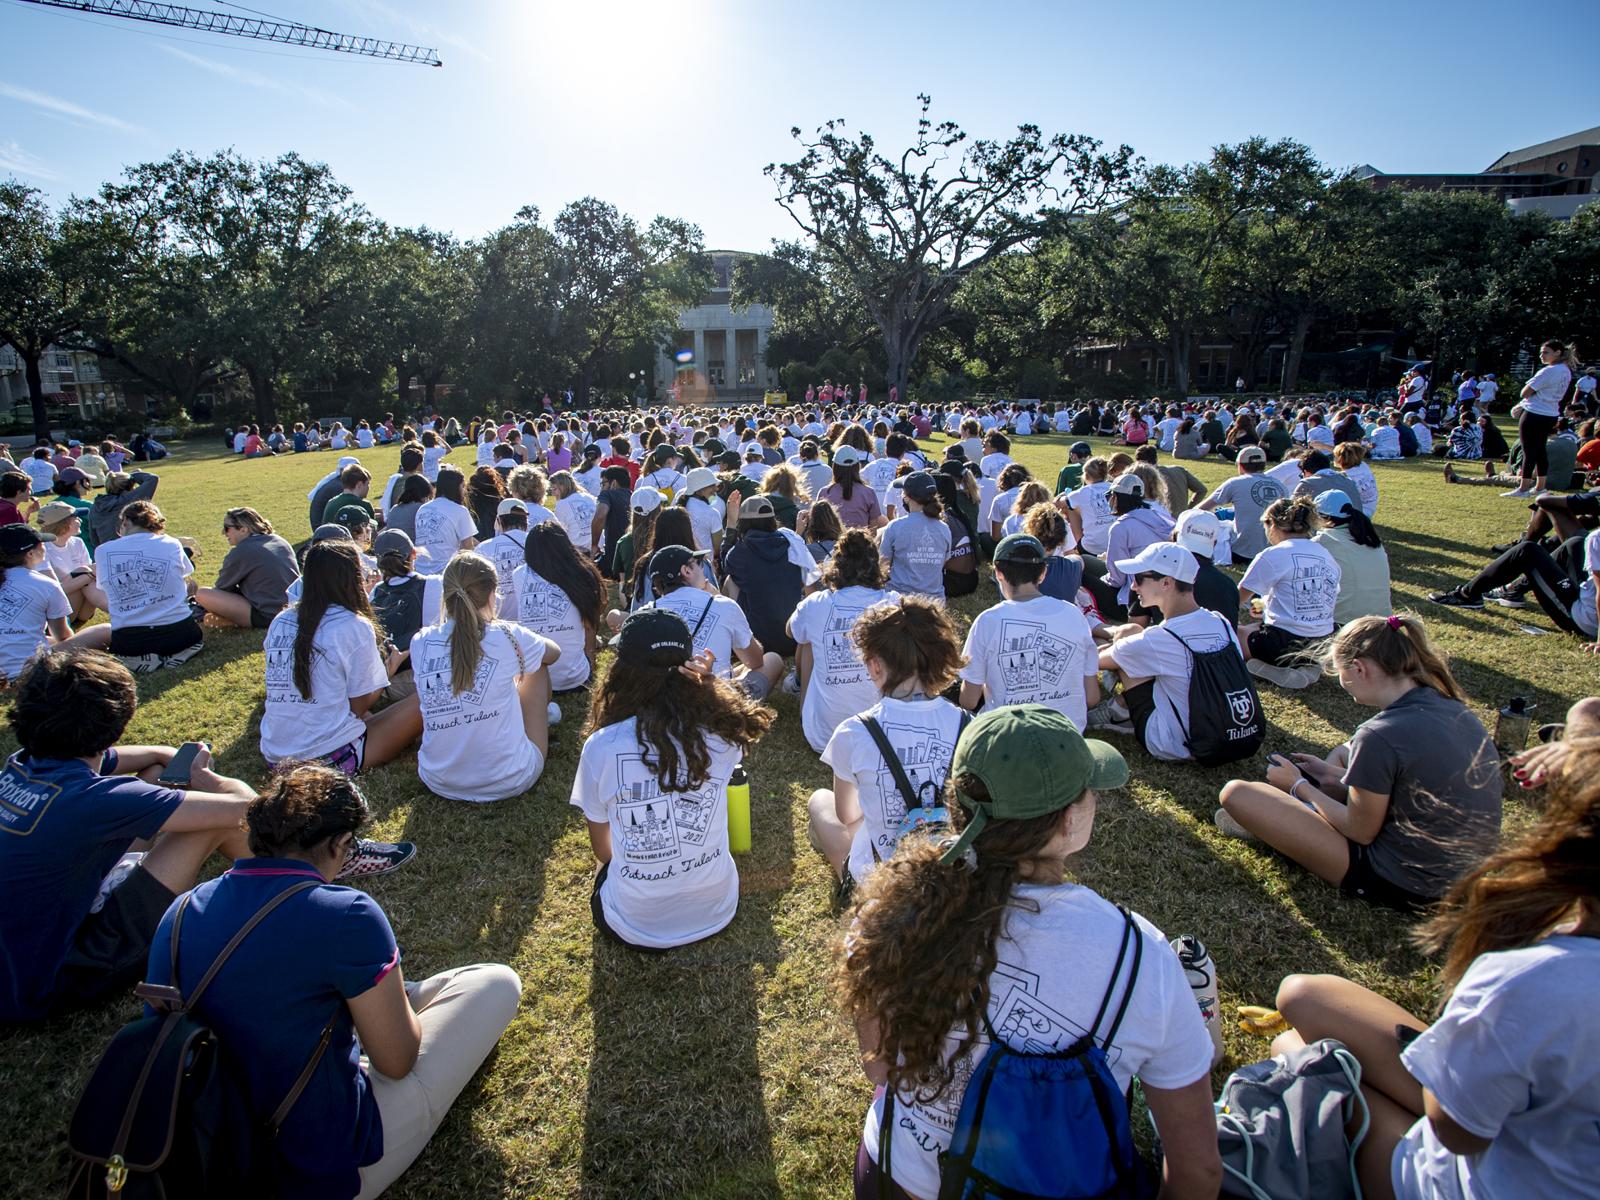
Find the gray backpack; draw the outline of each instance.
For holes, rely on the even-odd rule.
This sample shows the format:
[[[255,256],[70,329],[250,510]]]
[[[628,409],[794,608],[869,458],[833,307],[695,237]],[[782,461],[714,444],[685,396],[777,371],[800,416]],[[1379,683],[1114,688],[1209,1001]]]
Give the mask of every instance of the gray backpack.
[[[1361,1065],[1340,1041],[1325,1038],[1283,1058],[1273,1058],[1238,1069],[1227,1078],[1215,1107],[1224,1177],[1222,1194],[1256,1200],[1341,1200],[1362,1195],[1355,1169],[1355,1155],[1367,1132],[1370,1116],[1360,1091]],[[1358,1111],[1361,1121],[1353,1139],[1347,1136],[1346,1127]]]

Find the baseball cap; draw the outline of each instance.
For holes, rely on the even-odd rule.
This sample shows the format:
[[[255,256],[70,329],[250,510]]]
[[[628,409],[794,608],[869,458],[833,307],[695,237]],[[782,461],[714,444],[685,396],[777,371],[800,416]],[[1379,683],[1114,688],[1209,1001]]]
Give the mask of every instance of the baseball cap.
[[[736,470],[743,464],[738,452],[733,450],[727,450],[714,457],[711,461],[728,470]]]
[[[833,451],[832,461],[834,465],[847,466],[858,465],[865,460],[865,456],[851,445],[841,445]]]
[[[353,540],[349,531],[344,525],[338,523],[330,522],[319,525],[314,529],[311,540],[313,544],[324,541],[335,540]]]
[[[57,482],[65,484],[77,484],[91,481],[90,476],[82,470],[76,467],[69,466],[61,470],[56,477]]]
[[[1189,550],[1172,542],[1158,542],[1149,544],[1132,559],[1116,560],[1115,565],[1118,571],[1130,578],[1138,574],[1149,572],[1166,576],[1188,583],[1193,583],[1198,573],[1198,563]]]
[[[1266,452],[1259,446],[1247,446],[1240,449],[1235,459],[1236,463],[1267,462]]]
[[[903,490],[906,496],[919,502],[924,502],[934,497],[937,493],[937,486],[932,475],[926,471],[914,471],[903,478]]]
[[[748,443],[744,450],[744,459],[758,459],[763,457],[763,450],[759,443]]]
[[[528,513],[527,504],[520,499],[512,497],[501,500],[496,509],[496,516],[502,516],[516,512]]]
[[[341,508],[334,514],[333,522],[348,529],[371,524],[373,519],[368,513],[357,505],[348,505]]]
[[[1114,482],[1111,489],[1114,494],[1144,497],[1144,488],[1142,480],[1130,471],[1119,476]]]
[[[638,488],[632,493],[631,502],[632,511],[643,514],[647,514],[655,511],[662,506],[664,499],[662,492],[654,487],[646,485]]]
[[[744,500],[741,505],[739,515],[740,521],[761,519],[775,516],[775,510],[769,497],[762,495],[755,495]]]
[[[61,523],[79,514],[79,510],[75,507],[62,501],[54,501],[44,505],[38,510],[37,517],[38,524],[42,527],[50,527]]]
[[[590,444],[584,447],[583,452],[583,456],[586,460],[597,459],[601,457],[602,450],[598,445]]]
[[[1346,493],[1338,489],[1330,489],[1318,494],[1315,501],[1318,512],[1325,517],[1337,517],[1345,515],[1352,511],[1354,506]]]
[[[688,624],[676,612],[648,607],[632,614],[622,624],[617,650],[619,661],[638,666],[671,667],[687,662],[692,655],[692,635]]]
[[[1220,531],[1219,519],[1211,512],[1198,509],[1192,509],[1181,514],[1176,526],[1174,540],[1176,544],[1194,553],[1212,557]]]
[[[980,713],[959,738],[949,773],[952,780],[969,775],[981,781],[989,798],[980,802],[956,787],[956,798],[970,818],[961,835],[940,857],[947,866],[957,861],[990,820],[1023,820],[1058,812],[1079,800],[1086,789],[1108,789],[1122,786],[1130,776],[1126,762],[1114,748],[1103,742],[1085,740],[1065,714],[1040,704],[1007,705]]]
[[[693,495],[706,488],[715,487],[717,482],[716,473],[708,467],[693,468],[687,475],[684,490],[685,495]]]
[[[372,543],[371,552],[376,558],[391,553],[399,553],[409,559],[415,549],[412,539],[402,528],[387,528],[380,532]]]
[[[42,533],[28,525],[19,522],[0,526],[0,551],[9,554],[23,554],[48,540]]]
[[[1029,534],[1016,533],[1005,536],[996,546],[993,556],[994,563],[1016,563],[1026,565],[1043,565],[1047,559],[1047,554],[1041,542],[1035,537]]]
[[[1069,454],[1078,455],[1076,454],[1088,455],[1092,454],[1092,446],[1087,441],[1075,441],[1069,448]]]
[[[694,561],[704,559],[709,556],[709,551],[692,550],[682,546],[668,546],[656,551],[649,561],[649,574],[653,585],[676,579],[680,574],[685,566]]]

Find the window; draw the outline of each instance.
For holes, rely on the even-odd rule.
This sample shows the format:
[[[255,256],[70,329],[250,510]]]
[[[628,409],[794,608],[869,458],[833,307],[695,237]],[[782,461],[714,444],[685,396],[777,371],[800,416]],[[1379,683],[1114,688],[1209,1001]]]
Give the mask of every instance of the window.
[[[1561,174],[1565,174],[1568,168],[1568,164],[1566,161],[1562,161],[1557,164],[1557,173]]]
[[[53,355],[54,367],[59,370],[66,369],[70,369],[71,365],[70,355],[62,352],[58,352]]]

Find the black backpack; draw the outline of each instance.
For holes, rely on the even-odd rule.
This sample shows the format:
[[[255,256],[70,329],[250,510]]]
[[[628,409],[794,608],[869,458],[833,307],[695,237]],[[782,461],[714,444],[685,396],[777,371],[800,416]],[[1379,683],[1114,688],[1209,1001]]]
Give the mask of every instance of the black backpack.
[[[1253,681],[1232,639],[1214,651],[1197,651],[1164,624],[1161,628],[1175,638],[1191,656],[1189,695],[1190,722],[1185,734],[1185,743],[1195,761],[1202,766],[1218,766],[1253,756],[1265,740],[1266,721]]]
[[[243,1074],[228,1056],[216,1032],[194,1013],[194,1006],[229,957],[262,920],[292,896],[319,885],[309,880],[289,887],[270,899],[234,934],[186,998],[177,985],[181,923],[192,892],[180,900],[171,930],[171,985],[139,984],[134,993],[157,1011],[128,1024],[113,1037],[85,1086],[71,1120],[67,1137],[72,1158],[67,1194],[70,1200],[194,1200],[222,1196],[251,1200],[273,1193],[276,1159],[271,1143],[312,1076],[331,1039],[339,1009],[327,1023],[312,1054],[277,1110],[264,1122],[252,1113]]]
[[[373,609],[379,619],[386,637],[400,650],[407,650],[413,637],[422,627],[424,594],[427,580],[421,575],[412,574],[403,583],[395,584],[385,583],[374,589]]]

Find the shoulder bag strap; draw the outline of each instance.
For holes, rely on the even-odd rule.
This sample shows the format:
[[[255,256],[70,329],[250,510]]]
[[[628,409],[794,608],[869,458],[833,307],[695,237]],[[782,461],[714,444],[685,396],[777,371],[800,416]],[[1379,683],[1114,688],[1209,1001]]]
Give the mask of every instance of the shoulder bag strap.
[[[895,1099],[895,1089],[892,1082],[886,1082],[882,1117],[879,1134],[879,1200],[892,1200],[894,1187],[891,1172],[890,1153],[893,1137],[893,1115]]]
[[[708,597],[705,607],[696,623],[691,631],[691,644],[703,625],[706,618],[709,614],[717,596],[713,594]]]
[[[508,627],[502,622],[496,621],[493,626],[499,629],[510,643],[516,657],[518,665],[517,678],[519,679],[526,674],[526,666],[524,653],[515,637]]]
[[[1142,960],[1143,940],[1129,911],[1119,906],[1125,922],[1124,943],[1124,951],[1130,938],[1134,948],[1133,959],[1120,1005],[1102,1044],[1106,1050],[1112,1045],[1126,1014],[1139,973]]]
[[[317,887],[320,883],[307,880],[295,884],[278,893],[263,905],[231,938],[213,961],[192,992],[186,998],[183,1005],[187,1008],[192,1008],[230,956],[263,919],[292,896]],[[178,983],[176,974],[178,947],[178,936],[182,913],[181,907],[175,918],[172,940],[173,954],[174,986]],[[187,894],[183,900],[186,905],[188,898]]]
[[[1117,956],[1104,994],[1098,1010],[1088,1030],[1089,1038],[1095,1038],[1111,1002],[1115,987],[1128,953],[1130,942],[1136,936],[1131,918],[1125,909],[1118,905],[1118,910],[1124,918],[1123,935]],[[1116,1023],[1120,1024],[1121,1014],[1116,1017]]]
[[[292,1087],[268,1120],[266,1126],[269,1136],[275,1136],[312,1078],[319,1063],[330,1043],[342,1002],[336,1005],[333,1013],[323,1028],[316,1045]]]
[[[906,806],[908,812],[921,806],[921,802],[906,773],[895,751],[878,721],[869,715],[861,718],[863,727],[868,731],[885,761]]]

